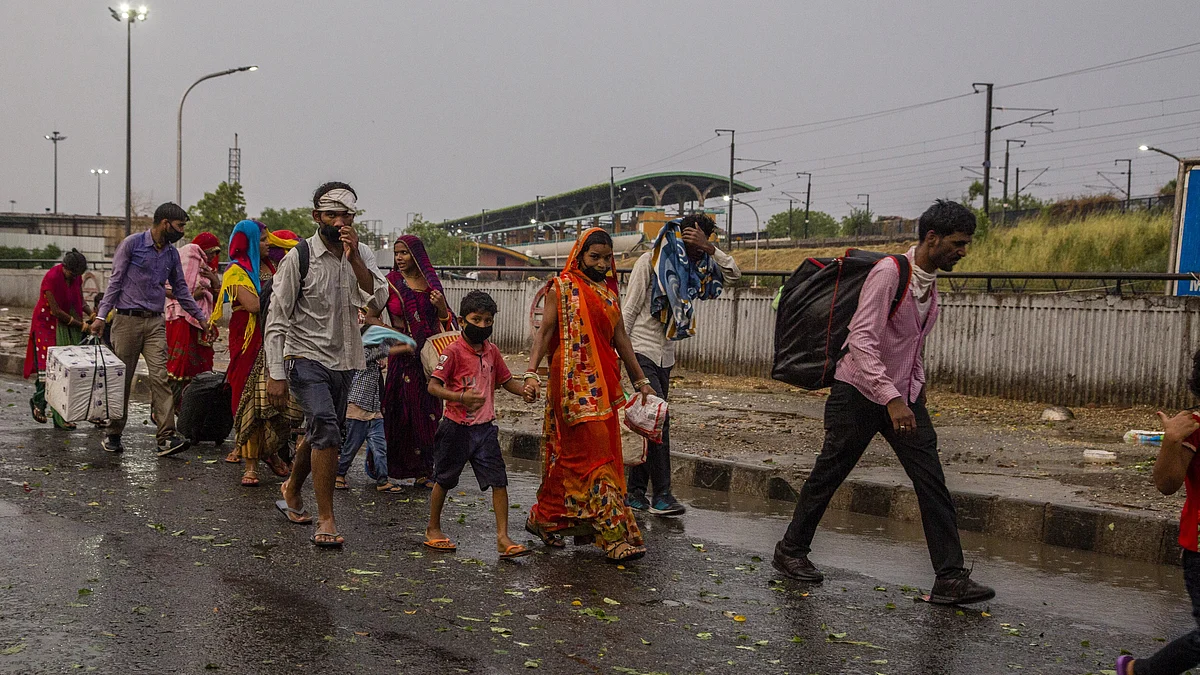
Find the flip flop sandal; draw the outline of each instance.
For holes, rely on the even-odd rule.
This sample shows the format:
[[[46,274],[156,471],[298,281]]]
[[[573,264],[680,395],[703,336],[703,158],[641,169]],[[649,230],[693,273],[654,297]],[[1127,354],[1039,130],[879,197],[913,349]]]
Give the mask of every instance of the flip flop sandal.
[[[376,490],[381,493],[398,494],[403,492],[401,486],[388,482],[376,486]]]
[[[30,404],[31,414],[36,423],[45,424],[48,420],[44,409],[39,409],[31,400]]]
[[[414,486],[417,486],[432,490],[436,485],[435,481],[429,478],[423,477],[414,480]]]
[[[223,460],[227,463],[237,464],[241,463],[241,459],[239,450],[235,449],[228,454]]]
[[[525,531],[539,538],[545,546],[552,548],[564,548],[566,544],[562,537],[556,534],[550,533],[536,526],[528,519],[525,523]]]
[[[275,502],[276,507],[285,517],[291,523],[301,525],[306,525],[312,523],[312,516],[308,513],[306,509],[294,509],[288,506],[286,500],[280,499]],[[292,518],[293,515],[299,517],[299,520]]]
[[[452,543],[450,539],[446,538],[441,538],[439,539],[425,540],[422,545],[433,550],[444,552],[451,552],[456,551],[456,545]]]
[[[315,546],[319,548],[332,548],[339,549],[343,547],[344,541],[338,533],[315,532],[310,538],[310,542]]]
[[[335,479],[334,489],[341,490],[348,490],[349,486],[344,476],[337,476]]]
[[[282,460],[278,455],[274,455],[269,459],[265,461],[265,462],[272,472],[279,477],[286,478],[290,476],[290,468],[287,463]]]
[[[515,544],[506,548],[504,552],[499,554],[499,559],[504,560],[508,560],[531,555],[533,551],[519,544]]]
[[[244,487],[256,487],[260,485],[260,481],[256,474],[252,474],[248,473],[243,475],[239,484]]]

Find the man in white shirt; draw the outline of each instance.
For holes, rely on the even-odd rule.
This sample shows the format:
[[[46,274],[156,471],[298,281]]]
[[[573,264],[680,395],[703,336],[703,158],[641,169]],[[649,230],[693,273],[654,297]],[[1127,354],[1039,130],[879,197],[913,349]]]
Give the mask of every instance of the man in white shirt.
[[[702,213],[669,222],[655,239],[653,249],[640,257],[633,268],[622,305],[623,318],[639,363],[658,396],[666,400],[669,392],[670,374],[675,362],[675,343],[694,334],[693,318],[694,300],[711,299],[720,295],[723,283],[740,279],[741,272],[733,258],[709,241],[716,228],[712,219]],[[666,516],[682,515],[686,510],[672,494],[668,416],[661,443],[648,443],[646,463],[627,469],[627,505],[635,509]],[[652,499],[647,499],[647,488],[653,486]]]
[[[316,531],[311,540],[317,547],[340,548],[345,541],[336,530],[333,512],[333,492],[348,398],[354,371],[366,368],[357,312],[369,306],[383,307],[388,297],[387,283],[377,270],[371,249],[360,243],[353,222],[356,212],[356,194],[347,183],[326,183],[315,191],[313,216],[319,231],[287,254],[272,281],[271,297],[264,332],[269,399],[276,408],[286,409],[289,387],[306,415],[305,439],[299,444],[290,479],[283,485],[283,499],[275,504],[292,523],[311,523],[299,493],[311,470],[318,509]],[[308,269],[303,271],[301,258],[307,253]]]

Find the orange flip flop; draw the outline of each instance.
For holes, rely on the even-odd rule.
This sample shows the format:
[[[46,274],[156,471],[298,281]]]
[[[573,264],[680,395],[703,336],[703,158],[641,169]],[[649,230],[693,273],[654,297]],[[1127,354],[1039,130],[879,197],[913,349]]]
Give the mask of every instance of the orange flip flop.
[[[506,548],[504,552],[499,554],[499,559],[505,560],[509,559],[513,559],[526,556],[532,554],[532,550],[524,546],[518,544],[514,544]]]
[[[433,550],[445,552],[451,552],[456,551],[456,545],[448,538],[442,538],[438,539],[426,540],[423,543],[424,546]]]

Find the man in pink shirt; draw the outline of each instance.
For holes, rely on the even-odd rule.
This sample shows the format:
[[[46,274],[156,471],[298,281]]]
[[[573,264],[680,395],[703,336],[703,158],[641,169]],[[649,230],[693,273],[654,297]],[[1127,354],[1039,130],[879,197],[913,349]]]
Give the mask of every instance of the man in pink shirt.
[[[964,564],[953,501],[946,485],[938,453],[937,437],[925,404],[923,356],[924,343],[938,315],[937,270],[950,271],[965,254],[977,224],[972,211],[959,204],[940,199],[919,218],[919,243],[907,252],[912,272],[909,279],[901,279],[900,267],[891,257],[882,259],[866,277],[823,416],[826,432],[823,448],[801,490],[791,524],[774,551],[773,567],[788,577],[818,583],[824,576],[808,559],[812,538],[833,494],[849,474],[875,435],[880,433],[892,447],[914,486],[936,579],[928,601],[940,604],[962,604],[990,600],[995,591],[972,580]],[[908,283],[908,289],[892,314],[892,303],[899,283]]]

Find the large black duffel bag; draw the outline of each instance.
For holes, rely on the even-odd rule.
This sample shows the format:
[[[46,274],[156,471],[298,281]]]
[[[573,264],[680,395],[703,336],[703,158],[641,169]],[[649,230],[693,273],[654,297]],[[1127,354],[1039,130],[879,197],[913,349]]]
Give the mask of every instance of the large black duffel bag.
[[[813,390],[831,386],[839,359],[845,354],[844,344],[849,333],[849,324],[858,306],[859,295],[870,270],[878,263],[889,258],[894,260],[900,271],[900,280],[889,312],[894,312],[907,291],[911,272],[910,262],[905,255],[889,255],[849,248],[844,256],[833,258],[807,258],[785,283],[780,294],[776,320],[772,378],[802,388]]]
[[[210,442],[219,445],[226,440],[232,429],[234,421],[231,409],[231,390],[225,379],[225,373],[209,371],[196,375],[183,391],[181,407],[177,419],[177,432],[192,442]]]

